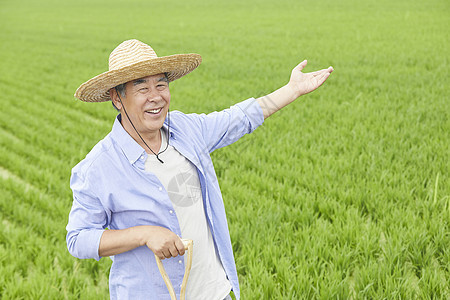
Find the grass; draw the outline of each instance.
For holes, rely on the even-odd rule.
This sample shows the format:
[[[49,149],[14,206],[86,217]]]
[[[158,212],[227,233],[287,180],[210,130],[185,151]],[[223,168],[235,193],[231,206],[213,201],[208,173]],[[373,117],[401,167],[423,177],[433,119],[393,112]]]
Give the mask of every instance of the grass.
[[[195,72],[171,85],[172,108],[186,112],[208,112],[225,108],[241,100],[266,94],[286,83],[292,68],[306,57],[309,62],[306,72],[334,65],[335,71],[324,86],[273,116],[258,130],[233,145],[212,153],[224,198],[243,299],[448,299],[450,275],[449,133],[449,4],[445,1],[286,1],[169,2],[165,1],[79,1],[67,3],[53,0],[16,2],[5,0],[0,3],[0,100],[0,299],[107,299],[110,260],[76,260],[66,251],[65,227],[72,200],[68,183],[71,169],[110,130],[115,113],[110,103],[96,104],[82,103],[73,99],[73,93],[82,82],[106,70],[108,54],[123,40],[137,38],[151,45],[160,56],[194,51],[203,55],[203,63]]]

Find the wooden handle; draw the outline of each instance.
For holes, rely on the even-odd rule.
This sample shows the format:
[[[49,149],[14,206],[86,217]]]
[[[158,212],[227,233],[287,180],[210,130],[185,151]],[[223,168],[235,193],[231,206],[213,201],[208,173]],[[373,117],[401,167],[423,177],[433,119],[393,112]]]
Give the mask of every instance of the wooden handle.
[[[182,283],[180,294],[180,300],[185,300],[186,286],[192,264],[193,242],[192,240],[182,239],[182,241],[187,251],[187,261],[185,267],[185,272]],[[177,300],[175,292],[171,282],[159,257],[155,255],[155,258],[160,272],[167,287],[172,300]]]

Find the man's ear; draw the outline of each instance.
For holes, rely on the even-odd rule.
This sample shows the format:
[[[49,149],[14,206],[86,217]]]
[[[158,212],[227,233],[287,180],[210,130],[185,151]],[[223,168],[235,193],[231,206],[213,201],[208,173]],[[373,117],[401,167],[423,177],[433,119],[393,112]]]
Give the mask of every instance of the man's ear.
[[[110,96],[115,107],[119,110],[123,109],[122,108],[122,105],[117,94],[117,92],[115,88],[111,88],[109,91]]]

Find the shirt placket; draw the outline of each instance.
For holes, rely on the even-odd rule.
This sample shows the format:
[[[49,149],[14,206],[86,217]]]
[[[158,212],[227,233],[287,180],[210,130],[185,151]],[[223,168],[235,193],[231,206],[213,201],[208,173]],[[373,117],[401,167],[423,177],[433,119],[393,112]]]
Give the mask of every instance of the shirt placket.
[[[211,233],[215,238],[214,231],[214,224],[212,219],[211,208],[208,198],[206,181],[206,177],[202,168],[199,161],[195,159],[196,157],[190,154],[176,138],[173,133],[172,133],[169,139],[169,144],[171,145],[195,166],[198,172],[204,205],[207,219],[210,226]]]
[[[147,158],[148,154],[144,151],[134,164],[139,170],[139,172],[142,172],[146,174],[146,176],[152,176],[151,180],[150,180],[152,184],[156,183],[158,192],[164,196],[160,198],[164,200],[164,205],[168,208],[166,209],[168,219],[171,226],[170,230],[179,236],[181,236],[181,231],[179,223],[172,203],[169,198],[168,193],[159,179],[153,173],[149,172],[145,172],[145,162]]]

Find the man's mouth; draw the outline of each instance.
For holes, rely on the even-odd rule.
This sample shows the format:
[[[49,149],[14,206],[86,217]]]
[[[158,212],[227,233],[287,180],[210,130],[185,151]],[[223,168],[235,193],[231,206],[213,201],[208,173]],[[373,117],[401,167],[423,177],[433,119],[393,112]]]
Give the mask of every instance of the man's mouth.
[[[148,110],[147,109],[146,113],[155,114],[159,114],[162,110],[162,108],[156,108],[158,109]]]

